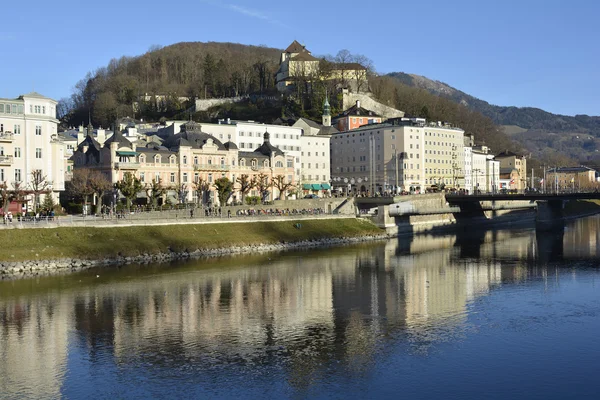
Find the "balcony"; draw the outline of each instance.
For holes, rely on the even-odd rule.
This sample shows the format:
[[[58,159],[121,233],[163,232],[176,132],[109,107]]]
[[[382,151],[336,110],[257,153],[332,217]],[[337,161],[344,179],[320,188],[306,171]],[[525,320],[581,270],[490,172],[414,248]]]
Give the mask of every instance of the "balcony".
[[[0,134],[0,142],[11,142],[15,140],[14,134],[10,132],[3,132],[1,133]]]
[[[0,155],[0,165],[12,165],[13,163],[13,156],[11,155]]]
[[[228,171],[231,167],[227,165],[211,164],[194,164],[194,170],[197,171]]]
[[[114,167],[115,169],[126,170],[136,170],[140,168],[140,163],[136,162],[116,162],[114,163]]]

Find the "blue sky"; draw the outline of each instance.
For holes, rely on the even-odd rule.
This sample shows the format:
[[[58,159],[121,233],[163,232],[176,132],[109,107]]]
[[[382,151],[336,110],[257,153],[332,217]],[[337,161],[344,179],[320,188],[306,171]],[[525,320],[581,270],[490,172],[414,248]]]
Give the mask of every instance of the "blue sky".
[[[112,57],[143,55],[152,45],[167,45],[183,41],[202,41],[233,42],[284,48],[296,38],[316,55],[334,54],[343,49],[370,57],[379,73],[399,71],[418,74],[439,80],[493,104],[538,107],[554,113],[600,115],[600,45],[600,1],[586,0],[453,0],[406,1],[372,0],[367,2],[347,0],[280,2],[269,0],[204,0],[168,2],[130,0],[94,2],[70,0],[3,2],[0,29],[0,97],[14,97],[34,90],[56,99],[69,96],[75,83],[87,73],[107,64]]]

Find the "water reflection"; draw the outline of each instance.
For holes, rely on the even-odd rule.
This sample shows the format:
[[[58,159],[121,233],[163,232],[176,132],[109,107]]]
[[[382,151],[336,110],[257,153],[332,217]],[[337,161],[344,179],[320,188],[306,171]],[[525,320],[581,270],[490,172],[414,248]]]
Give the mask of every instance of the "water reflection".
[[[132,384],[137,384],[135,395],[142,397],[237,393],[241,384],[248,395],[270,395],[265,385],[278,382],[271,393],[311,393],[314,387],[329,382],[361,377],[390,355],[386,347],[401,345],[407,355],[427,356],[435,344],[460,340],[471,330],[470,305],[504,286],[535,279],[556,280],[560,273],[554,266],[560,261],[596,257],[600,243],[597,235],[600,218],[589,218],[571,223],[563,233],[537,235],[532,231],[483,231],[441,236],[423,236],[361,246],[197,262],[173,267],[128,268],[103,272],[99,280],[91,274],[0,283],[0,393],[7,397],[49,398],[86,396],[93,386],[107,393],[129,393]],[[139,385],[151,377],[154,385]]]

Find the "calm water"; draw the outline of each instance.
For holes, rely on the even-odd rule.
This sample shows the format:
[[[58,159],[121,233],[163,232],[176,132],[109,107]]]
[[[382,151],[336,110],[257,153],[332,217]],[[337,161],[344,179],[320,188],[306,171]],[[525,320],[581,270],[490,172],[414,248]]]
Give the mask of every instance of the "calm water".
[[[26,281],[0,282],[0,398],[68,399],[171,398],[420,398],[535,399],[598,398],[600,391],[598,372],[600,365],[600,219],[595,217],[573,222],[561,233],[537,235],[531,230],[498,231],[442,236],[427,236],[351,247],[199,261],[163,266],[128,267]]]

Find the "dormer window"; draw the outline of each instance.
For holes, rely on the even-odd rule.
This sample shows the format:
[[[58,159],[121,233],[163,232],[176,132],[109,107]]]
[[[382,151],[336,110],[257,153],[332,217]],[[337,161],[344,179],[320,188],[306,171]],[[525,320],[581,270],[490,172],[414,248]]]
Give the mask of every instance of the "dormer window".
[[[173,164],[175,163],[175,156],[171,156],[170,159],[170,163]]]
[[[266,159],[263,163],[263,165],[265,168],[269,167],[269,161],[267,160]]]
[[[241,167],[244,167],[246,164],[244,159],[240,159],[239,164]]]
[[[145,157],[145,155],[140,155],[139,157],[139,161],[140,163],[144,163],[146,162]]]
[[[154,160],[155,163],[161,163],[161,156],[159,155],[155,155]]]
[[[256,168],[257,166],[257,160],[255,159],[254,158],[251,162],[251,164],[252,168]]]

